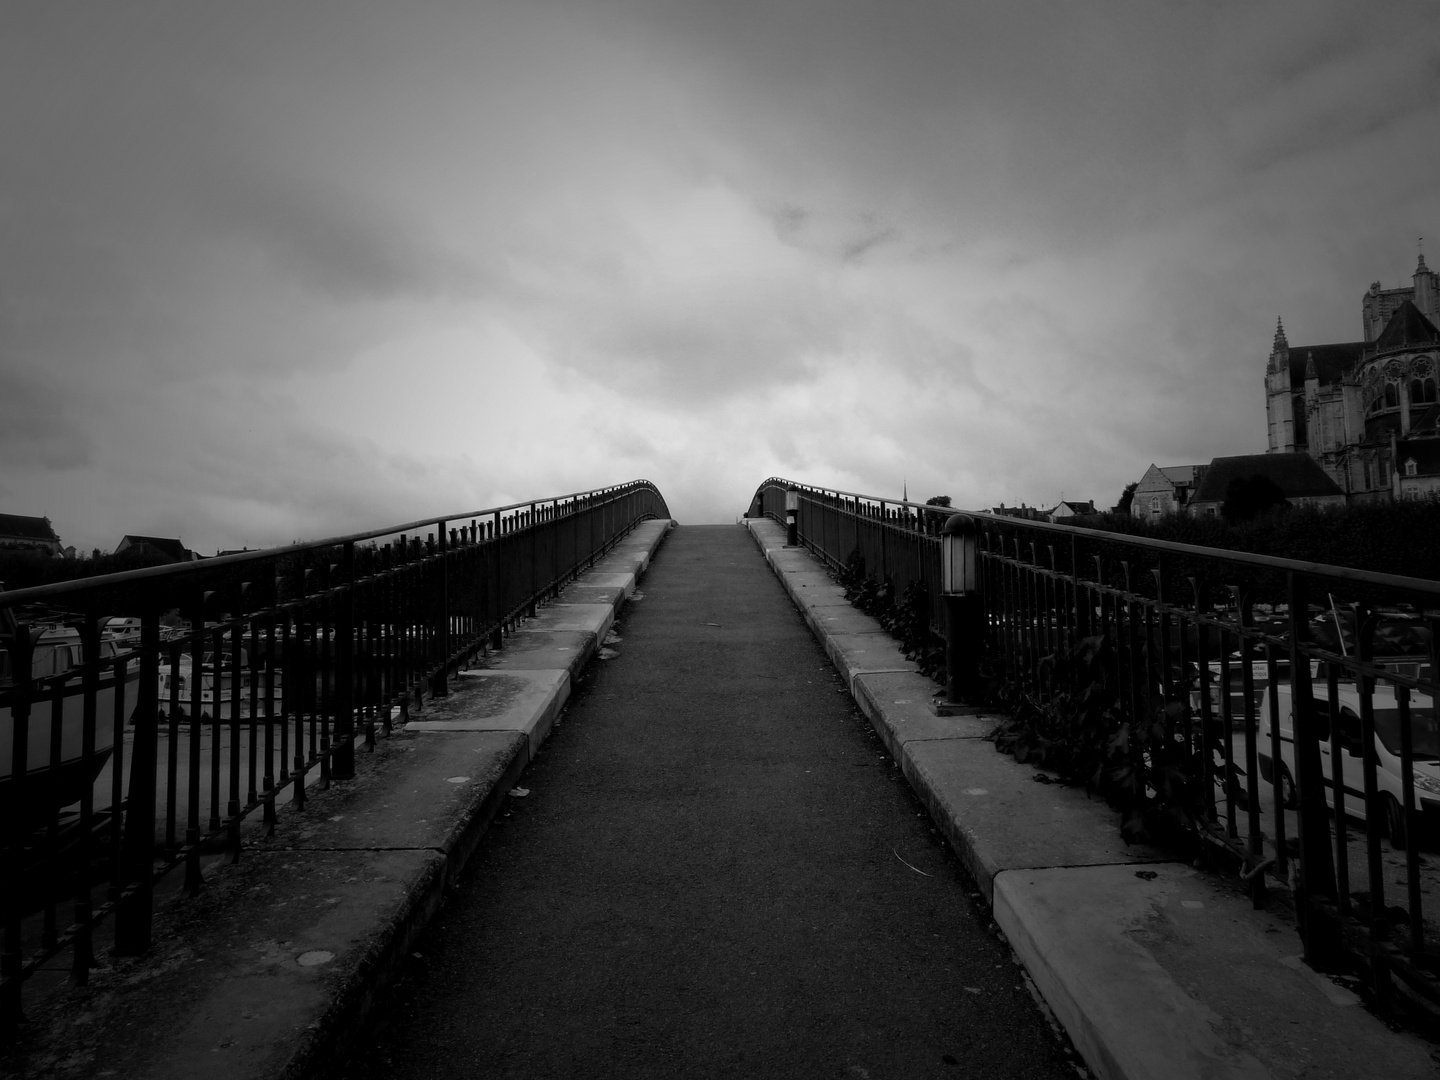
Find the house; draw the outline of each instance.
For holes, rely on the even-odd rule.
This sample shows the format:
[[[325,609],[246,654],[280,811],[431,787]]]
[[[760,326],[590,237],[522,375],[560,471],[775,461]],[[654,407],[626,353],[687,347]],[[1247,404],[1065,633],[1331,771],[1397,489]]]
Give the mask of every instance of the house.
[[[126,534],[113,553],[119,555],[126,552],[141,554],[151,557],[159,557],[168,563],[197,561],[201,556],[184,547],[180,540]]]
[[[1393,497],[1398,500],[1440,498],[1440,439],[1411,439],[1402,443],[1397,440],[1395,450],[1397,466],[1393,476]]]
[[[48,517],[32,517],[17,515],[0,514],[0,549],[13,550],[29,550],[54,555],[62,553],[61,541],[55,533]]]
[[[1170,514],[1185,512],[1195,491],[1205,475],[1208,466],[1198,464],[1167,467],[1160,467],[1152,463],[1137,485],[1132,498],[1130,513],[1135,518],[1151,519]]]
[[[1050,522],[1073,523],[1077,518],[1097,513],[1093,500],[1089,501],[1062,501],[1046,514]]]
[[[1214,458],[1205,471],[1204,478],[1190,500],[1189,512],[1196,516],[1219,516],[1232,481],[1262,477],[1274,483],[1292,506],[1342,506],[1347,502],[1345,493],[1313,458],[1304,453],[1293,452]]]
[[[1422,253],[1409,285],[1385,290],[1375,281],[1361,299],[1362,339],[1349,342],[1290,346],[1283,324],[1278,319],[1265,374],[1268,451],[1272,454],[1304,453],[1314,459],[1351,501],[1377,501],[1414,496],[1440,488],[1440,455],[1431,444],[1440,439],[1437,427],[1437,369],[1440,365],[1440,276],[1428,269]],[[1413,462],[1414,473],[1405,474],[1406,462]]]

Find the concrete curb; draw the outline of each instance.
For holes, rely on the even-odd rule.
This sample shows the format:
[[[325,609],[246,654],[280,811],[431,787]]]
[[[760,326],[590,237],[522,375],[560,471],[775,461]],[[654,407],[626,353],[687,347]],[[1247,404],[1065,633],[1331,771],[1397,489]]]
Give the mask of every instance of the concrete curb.
[[[571,693],[574,680],[593,657],[674,522],[643,522],[593,567],[564,590],[557,601],[540,609],[524,628],[531,633],[582,633],[586,639],[574,660],[561,669],[531,669],[523,674],[552,670],[559,676],[542,694],[522,702],[511,728],[476,726],[461,695],[455,718],[411,722],[406,728],[418,731],[516,731],[524,734],[511,753],[500,754],[501,773],[451,823],[444,842],[445,861],[441,875],[427,874],[415,882],[413,894],[376,935],[375,945],[359,963],[320,1022],[329,1037],[299,1049],[283,1075],[288,1079],[321,1074],[366,1032],[368,1016],[394,978],[398,966],[443,903],[444,891],[458,880],[504,800],[539,751]],[[622,588],[610,604],[566,603],[571,590],[617,585]],[[481,679],[516,677],[491,669],[460,673]],[[484,723],[504,723],[504,718],[486,717]],[[487,659],[504,655],[504,648]]]
[[[939,686],[909,665],[878,622],[850,607],[820,561],[802,549],[784,547],[784,528],[768,519],[745,519],[746,528],[836,668],[847,676],[852,695],[990,904],[997,924],[1091,1070],[1106,1080],[1254,1078],[1269,1077],[1435,1076],[1429,1045],[1415,1036],[1393,1033],[1362,1009],[1356,996],[1300,963],[1298,935],[1275,916],[1253,909],[1233,883],[1199,873],[1153,849],[1123,845],[1115,812],[1071,787],[1044,783],[1038,771],[997,752],[985,738],[998,716],[936,717],[928,707]]]
[[[457,678],[450,696],[428,700],[372,754],[357,754],[357,779],[312,792],[305,812],[286,814],[272,838],[248,826],[242,862],[211,866],[199,897],[157,903],[155,946],[144,958],[111,961],[93,972],[89,987],[59,990],[30,1004],[30,1029],[22,1045],[0,1060],[0,1071],[37,1078],[101,1075],[248,1080],[326,1076],[367,1033],[371,1016],[511,791],[541,747],[585,663],[593,656],[673,523],[645,521],[475,668]]]

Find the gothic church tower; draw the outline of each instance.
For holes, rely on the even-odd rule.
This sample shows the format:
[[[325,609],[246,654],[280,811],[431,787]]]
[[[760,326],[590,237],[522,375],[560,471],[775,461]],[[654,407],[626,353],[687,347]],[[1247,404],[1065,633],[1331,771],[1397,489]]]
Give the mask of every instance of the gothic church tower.
[[[1296,451],[1295,415],[1291,387],[1289,348],[1282,322],[1278,319],[1265,377],[1268,441],[1268,451],[1286,453]]]

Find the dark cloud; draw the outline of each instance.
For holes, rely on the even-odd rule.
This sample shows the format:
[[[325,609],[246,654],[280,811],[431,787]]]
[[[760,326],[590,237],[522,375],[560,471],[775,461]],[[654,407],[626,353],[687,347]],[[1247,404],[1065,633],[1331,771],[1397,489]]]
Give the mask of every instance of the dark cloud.
[[[400,298],[436,299],[474,294],[482,288],[486,277],[473,264],[427,237],[418,222],[408,222],[390,206],[380,205],[345,188],[337,176],[324,186],[297,176],[284,177],[233,160],[218,165],[208,163],[197,179],[194,197],[222,241],[254,244],[273,267],[294,277],[301,285],[340,302],[382,301]]]
[[[841,262],[858,262],[875,249],[900,240],[900,233],[895,225],[881,221],[877,212],[827,213],[810,211],[794,203],[784,203],[768,213],[776,235],[782,242],[804,251]]]
[[[336,532],[483,498],[469,453],[511,494],[608,482],[616,461],[677,485],[671,504],[714,521],[772,468],[861,489],[944,491],[963,501],[1113,494],[1144,467],[1252,449],[1263,434],[1258,379],[1276,313],[1313,341],[1354,336],[1353,303],[1370,279],[1405,280],[1416,233],[1435,231],[1436,11],[1419,5],[1166,5],[1120,0],[1100,4],[653,0],[338,3],[189,6],[141,1],[125,5],[10,5],[0,12],[0,423],[11,496],[31,504],[45,492],[111,531],[211,532],[226,545]]]
[[[0,359],[0,457],[10,469],[35,468],[49,472],[79,469],[95,461],[96,446],[91,434],[78,417],[73,391],[64,377],[38,372],[28,372],[9,367]]]

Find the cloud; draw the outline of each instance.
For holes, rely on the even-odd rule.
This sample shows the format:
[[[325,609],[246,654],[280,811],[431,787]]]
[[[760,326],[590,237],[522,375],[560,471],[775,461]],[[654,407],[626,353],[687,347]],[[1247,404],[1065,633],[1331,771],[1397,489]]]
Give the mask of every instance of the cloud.
[[[740,393],[765,393],[772,386],[806,378],[813,360],[836,346],[847,318],[842,304],[825,286],[823,261],[779,241],[766,218],[743,195],[717,182],[691,186],[670,182],[653,191],[618,193],[613,202],[593,204],[603,212],[590,218],[583,233],[574,221],[559,222],[552,233],[516,258],[522,265],[510,290],[513,306],[510,312],[556,362],[594,378],[612,378],[628,395],[669,404],[691,404]]]
[[[389,205],[373,203],[333,178],[323,186],[299,176],[271,176],[234,161],[208,166],[202,179],[196,181],[195,197],[215,234],[214,242],[254,244],[270,268],[293,276],[301,286],[320,293],[327,302],[354,303],[421,297],[435,299],[474,294],[484,289],[485,277],[478,266],[426,236],[419,221],[407,221]]]
[[[0,455],[11,469],[38,468],[46,473],[77,469],[93,462],[96,450],[92,437],[78,418],[70,390],[63,378],[47,377],[44,373],[19,371],[0,365]]]
[[[866,491],[948,493],[961,505],[1114,495],[1153,460],[1170,465],[1264,445],[1259,376],[1277,313],[1298,341],[1354,338],[1359,294],[1377,275],[1396,285],[1413,266],[1413,238],[1440,218],[1433,177],[1438,14],[1415,4],[1355,13],[1337,3],[1179,8],[1117,0],[1100,5],[914,4],[883,10],[859,1],[500,3],[252,5],[207,9],[140,3],[73,16],[30,6],[0,16],[0,136],[9,151],[0,186],[0,416],[9,502],[50,513],[67,537],[179,531],[205,548],[285,540],[649,474],[684,520],[728,520],[771,472]]]

